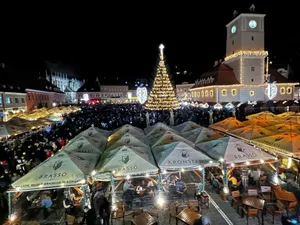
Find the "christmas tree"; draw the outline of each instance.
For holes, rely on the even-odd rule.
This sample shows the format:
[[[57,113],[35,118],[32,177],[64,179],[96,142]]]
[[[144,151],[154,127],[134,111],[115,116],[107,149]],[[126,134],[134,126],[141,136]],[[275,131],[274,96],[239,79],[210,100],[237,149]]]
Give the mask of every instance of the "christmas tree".
[[[160,59],[158,65],[156,74],[153,86],[147,101],[145,108],[149,110],[174,110],[179,108],[180,107],[177,99],[175,93],[174,89],[170,81],[170,80],[165,63],[163,51],[164,47],[162,44],[158,47],[160,48]]]

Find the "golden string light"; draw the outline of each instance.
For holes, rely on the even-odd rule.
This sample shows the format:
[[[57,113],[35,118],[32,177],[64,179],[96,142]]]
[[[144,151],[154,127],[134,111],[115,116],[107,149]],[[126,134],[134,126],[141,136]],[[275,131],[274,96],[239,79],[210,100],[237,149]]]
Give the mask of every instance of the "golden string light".
[[[228,61],[237,57],[242,56],[262,56],[266,57],[268,55],[268,51],[240,51],[238,52],[237,52],[226,57],[225,58],[225,59],[223,60]]]
[[[157,72],[154,82],[154,84],[149,96],[148,101],[145,107],[146,109],[151,110],[172,110],[180,108],[179,103],[176,97],[174,89],[170,81],[170,79],[165,65],[163,52],[164,46],[160,44],[160,60],[158,65]]]

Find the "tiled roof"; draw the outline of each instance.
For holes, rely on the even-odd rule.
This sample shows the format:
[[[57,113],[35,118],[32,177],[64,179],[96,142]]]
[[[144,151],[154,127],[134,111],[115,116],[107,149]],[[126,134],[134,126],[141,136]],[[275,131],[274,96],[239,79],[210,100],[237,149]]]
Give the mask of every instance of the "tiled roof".
[[[239,81],[237,80],[235,75],[232,69],[228,66],[222,63],[221,63],[209,71],[202,74],[200,78],[201,79],[196,80],[194,85],[193,88],[209,86],[214,85],[224,85],[239,84]]]
[[[77,92],[99,92],[101,91],[100,84],[96,78],[96,80],[92,79],[93,80],[86,80],[85,84],[83,84],[83,86],[78,89]]]

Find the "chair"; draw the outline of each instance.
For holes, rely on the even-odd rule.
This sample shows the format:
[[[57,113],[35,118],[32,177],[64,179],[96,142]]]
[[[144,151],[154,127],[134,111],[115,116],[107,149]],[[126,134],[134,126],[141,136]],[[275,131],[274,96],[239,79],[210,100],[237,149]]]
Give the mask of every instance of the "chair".
[[[233,208],[235,204],[237,206],[237,210],[238,212],[239,208],[242,204],[240,191],[233,191],[232,193],[231,191],[232,200],[231,205]]]
[[[155,208],[149,208],[151,209],[147,209],[147,212],[152,216],[157,218],[158,220],[159,216],[159,210]]]
[[[188,203],[189,210],[190,209],[194,211],[199,213],[200,209],[199,203],[198,200],[189,200]]]
[[[283,214],[285,211],[285,209],[283,205],[278,201],[275,203],[271,204],[267,204],[266,206],[266,210],[271,214],[273,218],[272,223],[274,224],[275,219],[275,215],[283,215]]]
[[[259,196],[263,199],[267,201],[271,201],[272,203],[273,199],[273,192],[271,191],[271,187],[269,186],[262,186],[260,187],[261,189],[260,193],[261,192]]]
[[[257,217],[258,221],[258,224],[260,224],[259,218],[258,215],[258,209],[255,209],[251,207],[249,207],[245,206],[247,207],[242,207],[243,212],[246,214],[247,220],[247,225],[250,223],[248,223],[249,217],[253,217],[253,218]]]
[[[113,211],[112,209],[111,216],[111,224],[113,224],[113,220],[120,219],[124,220],[123,221],[123,225],[125,224],[125,216],[129,216],[134,214],[133,213],[132,211],[125,211],[125,207],[123,203],[121,202],[115,203],[116,207]]]
[[[172,218],[175,219],[176,219],[176,218],[178,211],[178,204],[179,206],[178,202],[174,202],[170,204],[168,208],[169,214],[169,224],[171,224],[171,220]]]
[[[188,199],[190,197],[188,196],[192,196],[194,200],[196,197],[196,190],[194,182],[193,184],[187,184],[186,187],[186,194]]]

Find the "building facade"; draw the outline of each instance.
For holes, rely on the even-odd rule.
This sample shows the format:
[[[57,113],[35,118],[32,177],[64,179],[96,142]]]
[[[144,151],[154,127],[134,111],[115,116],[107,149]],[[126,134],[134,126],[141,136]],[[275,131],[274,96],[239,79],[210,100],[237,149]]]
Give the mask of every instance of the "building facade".
[[[291,82],[276,70],[269,69],[268,57],[268,53],[265,49],[264,42],[264,14],[258,14],[252,13],[250,14],[241,14],[226,25],[227,29],[226,54],[224,61],[217,63],[213,69],[201,75],[200,79],[196,80],[194,87],[192,89],[192,97],[193,101],[210,102],[235,102],[279,100],[292,100],[294,97],[295,87],[296,83]]]
[[[179,101],[191,101],[192,99],[192,92],[189,90],[196,84],[192,83],[184,82],[181,84],[177,84],[176,87],[176,95]]]
[[[20,111],[24,112],[27,110],[26,101],[26,92],[22,89],[19,87],[14,86],[0,85],[0,117],[3,121],[7,121],[9,114],[19,113]]]
[[[129,89],[128,85],[101,85],[97,77],[95,81],[88,81],[77,91],[77,95],[76,97],[78,102],[86,101],[91,100],[98,100],[102,102],[103,103],[109,102],[116,103],[124,103],[128,97]]]
[[[76,95],[76,91],[83,85],[83,81],[64,65],[60,63],[54,63],[47,61],[45,63],[46,70],[45,68],[45,73],[46,79],[54,85],[58,87],[60,90],[66,94],[66,101],[70,103],[75,103],[77,100]]]

